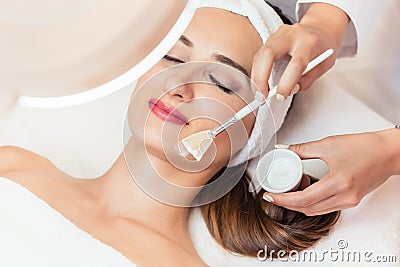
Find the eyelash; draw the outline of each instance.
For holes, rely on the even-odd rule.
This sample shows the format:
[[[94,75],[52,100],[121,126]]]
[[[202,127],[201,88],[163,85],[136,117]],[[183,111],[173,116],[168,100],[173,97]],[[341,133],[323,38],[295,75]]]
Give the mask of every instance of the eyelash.
[[[174,57],[168,56],[170,55],[166,55],[162,58],[165,60],[172,62],[182,64],[180,63],[185,63],[184,61]]]
[[[224,93],[231,94],[233,93],[233,91],[220,83],[213,75],[209,74],[209,78],[213,84],[223,91]],[[174,57],[168,56],[170,55],[166,55],[162,58],[165,60],[176,63],[180,64],[185,63],[184,61]]]
[[[209,78],[213,84],[219,88],[224,92],[228,94],[232,94],[233,92],[232,90],[226,87],[219,82],[213,75],[209,74]]]

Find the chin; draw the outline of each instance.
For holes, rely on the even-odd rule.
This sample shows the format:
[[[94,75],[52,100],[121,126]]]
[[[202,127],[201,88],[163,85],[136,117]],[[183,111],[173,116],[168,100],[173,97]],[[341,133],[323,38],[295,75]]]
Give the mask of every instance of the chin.
[[[166,159],[165,155],[164,154],[162,141],[160,132],[155,130],[149,130],[145,132],[144,140],[141,142],[144,142],[145,147],[148,154],[161,158]]]

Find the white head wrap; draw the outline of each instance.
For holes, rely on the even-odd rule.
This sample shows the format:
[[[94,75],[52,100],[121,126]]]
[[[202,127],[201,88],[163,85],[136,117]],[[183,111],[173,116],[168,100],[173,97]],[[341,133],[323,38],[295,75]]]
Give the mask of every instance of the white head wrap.
[[[287,112],[290,106],[292,97],[282,103],[273,98],[259,108],[257,113],[255,125],[246,146],[233,157],[229,163],[230,167],[235,166],[261,155],[266,149],[271,140],[282,125]],[[279,16],[272,7],[267,4],[264,0],[198,0],[195,4],[197,8],[208,7],[219,8],[247,17],[259,34],[264,44],[269,36],[276,31],[283,23]],[[277,84],[287,64],[288,60],[277,60],[274,65],[269,80],[269,87],[271,88]]]

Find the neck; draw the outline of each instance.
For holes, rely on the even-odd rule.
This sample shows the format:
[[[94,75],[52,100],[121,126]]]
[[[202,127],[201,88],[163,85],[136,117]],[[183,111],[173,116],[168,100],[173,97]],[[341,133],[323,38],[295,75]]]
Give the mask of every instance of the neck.
[[[96,180],[96,194],[98,197],[99,208],[107,215],[113,217],[122,217],[142,224],[165,235],[172,232],[175,236],[179,236],[178,229],[182,229],[181,234],[187,235],[189,208],[178,207],[169,205],[161,202],[157,200],[150,195],[144,192],[132,176],[125,162],[125,156],[121,154],[109,171]]]

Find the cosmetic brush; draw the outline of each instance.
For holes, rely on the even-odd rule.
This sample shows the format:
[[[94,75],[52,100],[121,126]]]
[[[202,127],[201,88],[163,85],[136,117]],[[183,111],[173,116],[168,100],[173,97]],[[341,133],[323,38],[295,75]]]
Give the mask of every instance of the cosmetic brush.
[[[222,133],[225,130],[254,111],[260,106],[265,103],[266,100],[260,91],[257,91],[255,95],[255,100],[254,100],[239,111],[231,118],[221,125],[213,129],[199,132],[193,134],[181,140],[181,142],[186,150],[199,162],[203,156],[209,148],[211,144],[218,134]],[[303,75],[314,68],[334,53],[333,49],[329,49],[323,53],[310,62],[303,73]],[[271,89],[268,95],[267,100],[271,98],[277,94],[277,85],[272,89]]]

